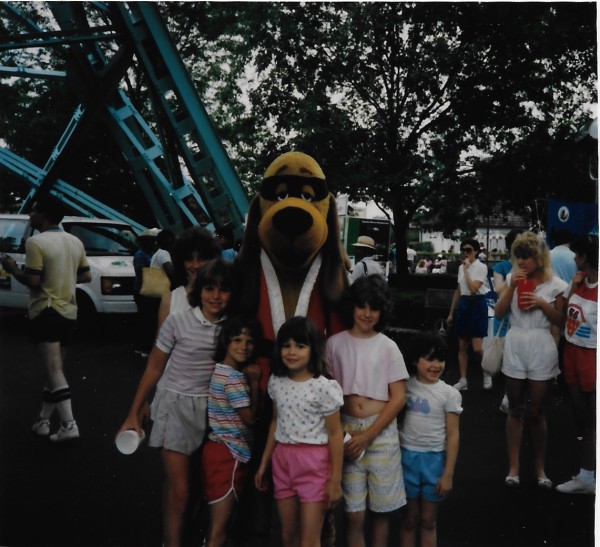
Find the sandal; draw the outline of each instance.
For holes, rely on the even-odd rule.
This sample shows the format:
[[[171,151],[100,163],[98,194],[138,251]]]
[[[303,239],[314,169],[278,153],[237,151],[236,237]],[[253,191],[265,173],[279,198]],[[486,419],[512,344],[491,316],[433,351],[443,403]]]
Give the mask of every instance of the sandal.
[[[511,476],[509,475],[505,477],[505,486],[512,488],[518,488],[520,485],[520,480],[519,476]]]
[[[553,484],[552,482],[549,478],[545,477],[538,477],[537,480],[537,486],[543,489],[551,490],[553,488]]]

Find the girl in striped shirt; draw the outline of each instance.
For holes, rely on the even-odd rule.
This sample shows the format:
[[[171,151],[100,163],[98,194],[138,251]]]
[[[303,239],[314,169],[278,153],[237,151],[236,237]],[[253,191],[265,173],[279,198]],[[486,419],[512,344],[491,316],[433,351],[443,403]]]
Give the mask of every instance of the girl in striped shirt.
[[[210,509],[210,526],[207,547],[223,546],[227,540],[227,526],[235,503],[239,499],[248,461],[251,456],[252,430],[258,406],[258,394],[260,374],[260,366],[251,363],[256,343],[260,336],[260,328],[255,319],[233,318],[224,324],[218,338],[215,356],[216,364],[209,388],[208,404],[209,436],[202,453],[202,468],[205,493]]]

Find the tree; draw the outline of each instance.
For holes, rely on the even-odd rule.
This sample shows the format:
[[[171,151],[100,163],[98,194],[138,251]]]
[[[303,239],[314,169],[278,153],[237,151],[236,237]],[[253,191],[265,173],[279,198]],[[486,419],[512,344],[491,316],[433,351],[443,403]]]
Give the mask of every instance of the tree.
[[[334,191],[348,192],[356,199],[369,197],[392,211],[398,249],[406,248],[405,233],[412,218],[420,211],[436,216],[447,232],[459,227],[469,231],[477,214],[500,202],[517,209],[524,206],[511,184],[501,184],[489,174],[496,158],[519,158],[521,164],[536,160],[534,145],[574,131],[585,117],[585,104],[593,101],[596,58],[595,5],[591,3],[372,3],[258,3],[229,5],[227,9],[237,11],[219,36],[240,37],[229,41],[228,74],[224,88],[231,94],[245,66],[254,66],[254,79],[236,92],[250,104],[241,117],[238,110],[230,118],[226,133],[236,141],[236,152],[251,152],[250,172],[254,178],[281,148],[299,148],[319,158]],[[506,181],[522,182],[514,165],[505,173]],[[402,252],[398,271],[406,271]],[[231,97],[220,106],[226,113]],[[170,12],[176,18],[177,4]]]
[[[447,233],[459,228],[468,233],[478,214],[489,212],[494,205],[521,211],[532,199],[557,194],[564,185],[566,162],[559,162],[557,151],[569,148],[570,138],[588,115],[588,105],[595,100],[596,56],[595,3],[381,3],[249,3],[165,2],[159,5],[181,53],[243,181],[252,189],[271,160],[282,151],[296,147],[316,157],[326,173],[332,192],[347,192],[355,199],[372,199],[392,214],[398,250],[406,247],[405,234],[411,220],[418,215],[432,218]],[[11,121],[3,117],[0,134],[16,153],[28,148],[32,157],[47,158],[47,142],[17,135],[21,126],[13,120],[25,119],[35,101],[51,105],[61,91],[44,85],[32,95],[24,83],[13,91],[1,86],[2,99],[11,95]],[[127,85],[139,111],[148,99],[144,78],[133,69]],[[92,185],[102,189],[108,164],[103,160],[84,165]],[[574,174],[568,188],[584,187],[587,165]],[[110,158],[113,151],[104,147],[100,130],[93,145],[103,158]],[[138,205],[121,183],[118,202]],[[39,19],[38,3],[22,3]],[[127,168],[118,166],[119,180],[127,181]],[[406,271],[403,253],[399,253],[398,272]],[[46,107],[47,125],[51,131],[53,110]]]

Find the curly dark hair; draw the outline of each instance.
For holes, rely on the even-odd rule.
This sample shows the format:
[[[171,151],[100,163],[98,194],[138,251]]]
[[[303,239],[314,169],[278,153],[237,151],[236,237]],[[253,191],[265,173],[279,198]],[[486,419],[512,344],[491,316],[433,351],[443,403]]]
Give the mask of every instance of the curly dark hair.
[[[216,362],[222,362],[226,357],[229,344],[232,338],[240,334],[245,330],[248,331],[249,336],[255,341],[255,350],[262,335],[262,330],[259,323],[255,318],[240,316],[234,316],[226,320],[223,324],[217,340],[214,358]],[[248,357],[248,364],[254,357],[255,351]]]
[[[598,270],[598,248],[599,240],[597,236],[589,235],[578,237],[571,242],[570,247],[571,250],[578,255],[586,257],[586,261],[593,270]]]
[[[430,360],[436,359],[445,362],[448,354],[448,347],[446,339],[438,333],[431,331],[424,331],[418,333],[411,339],[406,352],[407,359],[406,363],[409,374],[416,375],[417,371],[416,365],[420,358],[424,358]]]
[[[204,287],[212,285],[219,285],[222,289],[226,289],[232,292],[235,285],[234,278],[234,269],[233,264],[220,258],[209,261],[201,268],[197,275],[192,288],[188,296],[188,302],[192,308],[201,307],[201,292]],[[232,308],[233,293],[227,307],[228,310]]]
[[[288,370],[282,360],[281,355],[281,350],[284,343],[290,340],[310,346],[310,356],[308,368],[315,378],[323,375],[328,377],[328,365],[326,359],[324,335],[320,332],[312,320],[306,317],[297,316],[289,319],[281,326],[278,332],[272,362],[272,373],[277,376],[288,376]]]
[[[387,324],[392,310],[393,305],[389,288],[387,282],[378,274],[373,274],[358,279],[347,289],[342,307],[342,312],[348,327],[352,327],[353,323],[354,309],[357,307],[362,308],[367,305],[374,310],[380,311],[380,319],[375,328],[376,332],[381,332]]]
[[[192,253],[197,253],[201,259],[209,260],[217,258],[221,255],[221,251],[218,242],[208,230],[200,227],[192,227],[183,231],[176,239],[171,254],[174,271],[173,287],[183,286],[188,283],[184,262],[192,257]]]

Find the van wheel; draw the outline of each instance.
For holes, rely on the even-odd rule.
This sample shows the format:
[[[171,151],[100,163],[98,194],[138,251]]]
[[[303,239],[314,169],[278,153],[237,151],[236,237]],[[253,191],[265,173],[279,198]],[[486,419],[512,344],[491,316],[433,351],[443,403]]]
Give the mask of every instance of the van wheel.
[[[78,309],[77,318],[77,328],[82,333],[90,332],[93,328],[97,327],[98,318],[98,314],[92,301],[83,291],[78,290],[76,293],[76,300]]]

